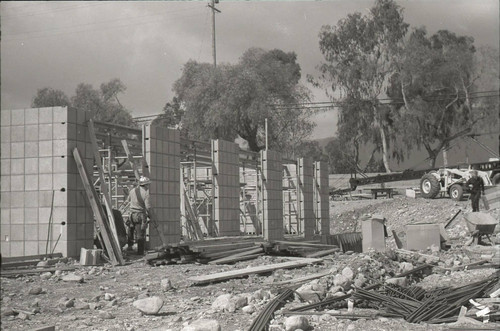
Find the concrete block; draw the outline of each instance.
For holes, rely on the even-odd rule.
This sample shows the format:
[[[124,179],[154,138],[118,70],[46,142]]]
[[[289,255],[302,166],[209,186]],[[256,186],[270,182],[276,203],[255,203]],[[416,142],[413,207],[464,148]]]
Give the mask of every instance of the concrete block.
[[[53,148],[52,141],[48,140],[50,141],[39,141],[39,156],[42,157],[48,157],[53,155]]]
[[[0,130],[0,140],[3,142],[11,142],[11,127],[6,127],[2,126]]]
[[[10,224],[24,224],[24,208],[11,208],[10,211]]]
[[[10,192],[2,192],[0,196],[0,208],[10,208],[11,199],[11,195]]]
[[[27,125],[26,127],[25,125],[24,140],[27,141],[38,141],[39,139],[39,132],[38,125]]]
[[[10,224],[11,222],[10,212],[11,212],[10,208],[4,208],[2,207],[0,211],[1,222],[2,226],[4,224]]]
[[[27,157],[37,157],[38,155],[38,141],[33,141],[29,142],[25,142],[24,152],[24,156]]]
[[[39,219],[40,223],[44,223],[44,222],[48,223],[50,218],[51,212],[51,208],[49,207],[39,207]]]
[[[53,220],[54,224],[59,224],[64,221],[65,222],[69,221],[68,220],[68,208],[66,207],[54,207],[53,210]]]
[[[66,123],[64,122],[65,123],[54,122],[53,125],[53,139],[56,140],[63,140],[68,138],[68,127]]]
[[[25,175],[25,191],[37,191],[39,187],[39,183],[38,178],[39,180],[39,175]]]
[[[384,221],[379,219],[366,219],[368,220],[363,220],[361,225],[362,227],[361,231],[362,233],[362,246],[363,252],[367,252],[368,250],[372,249],[376,251],[382,252],[386,250],[385,238],[384,225]]]
[[[10,171],[12,175],[15,175],[24,174],[25,168],[25,159],[23,158],[19,158],[21,159],[12,159],[10,160],[11,164],[11,169]]]
[[[24,113],[24,109],[19,109],[15,110],[12,110],[11,113],[11,125],[13,126],[20,125],[24,125],[25,123]]]
[[[33,255],[37,255],[38,253],[38,241],[25,241],[24,253],[26,256]]]
[[[38,128],[38,139],[41,140],[52,140],[53,125],[52,123],[49,123],[45,124],[40,124]]]
[[[41,207],[50,207],[52,203],[52,191],[39,191],[38,194],[38,205]]]
[[[24,228],[24,240],[29,241],[37,241],[38,239],[38,226],[29,225],[25,225]]]
[[[67,107],[53,107],[53,111],[52,109],[53,115],[53,122],[68,122],[68,111]]]
[[[23,191],[25,190],[24,183],[24,175],[15,175],[11,176],[11,184],[10,182],[11,187],[11,191]]]
[[[10,255],[11,257],[24,256],[24,242],[22,241],[11,241],[10,244]]]
[[[24,173],[27,174],[38,174],[39,172],[39,163],[38,158],[26,158],[24,161]]]
[[[38,198],[39,192],[37,191],[31,191],[29,192],[24,192],[24,207],[38,207]]]
[[[55,191],[54,194],[54,206],[59,207],[64,207],[68,206],[68,193],[67,191],[63,192],[59,191]]]
[[[22,224],[12,224],[11,227],[11,236],[10,240],[15,241],[20,241],[24,240],[24,227],[26,227]]]
[[[1,159],[0,162],[0,174],[3,175],[10,175],[11,173],[11,160],[9,159]]]
[[[24,142],[11,142],[10,152],[11,158],[24,158]]]
[[[41,174],[52,174],[53,172],[53,162],[52,157],[45,157],[43,158],[39,158],[39,167],[38,172]]]
[[[440,248],[440,228],[438,224],[412,224],[406,226],[406,242],[407,246],[406,249],[411,250],[425,250],[433,245],[434,245]]]
[[[53,121],[53,112],[52,107],[46,107],[42,108],[38,108],[39,116],[39,122],[40,124],[44,123],[52,123]]]
[[[0,157],[2,159],[9,159],[11,156],[11,147],[10,142],[8,143],[3,143],[3,141],[0,145],[1,150]]]
[[[25,124],[38,124],[39,120],[39,113],[38,108],[29,108],[24,110]]]
[[[38,216],[38,208],[25,208],[24,210],[25,214],[24,219],[25,217],[25,224],[37,224],[37,226],[39,221]]]
[[[68,140],[64,139],[60,140],[53,140],[53,155],[58,156],[64,156],[68,155]]]
[[[53,190],[53,175],[51,174],[40,174],[39,177],[39,190]]]
[[[11,256],[10,249],[10,242],[6,241],[4,241],[4,236],[2,233],[2,240],[0,244],[0,253],[5,257],[9,257]]]
[[[60,154],[56,154],[57,156],[53,157],[53,172],[55,173],[59,173],[66,174],[68,171],[68,158],[59,156]]]
[[[0,124],[2,127],[5,126],[7,126],[6,127],[11,125],[11,110],[6,110],[2,109],[1,111],[0,109]]]
[[[24,196],[25,192],[10,192],[11,200],[11,208],[19,208],[24,207]]]

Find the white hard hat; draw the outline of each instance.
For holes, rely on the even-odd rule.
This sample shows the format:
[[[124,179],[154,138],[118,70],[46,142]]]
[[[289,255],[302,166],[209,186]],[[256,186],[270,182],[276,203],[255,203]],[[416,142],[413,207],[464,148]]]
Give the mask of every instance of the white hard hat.
[[[150,179],[148,177],[142,176],[141,176],[139,180],[139,185],[147,185],[151,183]]]

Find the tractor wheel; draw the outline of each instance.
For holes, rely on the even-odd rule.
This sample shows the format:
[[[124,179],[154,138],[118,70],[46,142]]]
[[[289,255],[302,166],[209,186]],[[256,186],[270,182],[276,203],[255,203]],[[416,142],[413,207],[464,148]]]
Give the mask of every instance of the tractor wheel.
[[[439,181],[434,175],[430,174],[425,174],[422,178],[420,182],[420,187],[422,195],[425,198],[429,198],[431,199],[436,197],[440,191],[440,185]]]
[[[463,194],[463,189],[461,185],[459,184],[455,184],[450,187],[449,194],[452,199],[456,201],[458,201],[462,200]]]
[[[494,175],[492,179],[493,186],[494,185],[500,185],[500,173],[498,173]]]

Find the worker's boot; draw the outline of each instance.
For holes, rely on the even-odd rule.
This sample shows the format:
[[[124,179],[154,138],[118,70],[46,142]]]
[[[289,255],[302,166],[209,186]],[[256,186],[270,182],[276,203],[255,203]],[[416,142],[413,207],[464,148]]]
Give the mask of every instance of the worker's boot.
[[[138,239],[137,242],[137,254],[140,255],[144,255],[145,244],[145,240],[143,239]]]

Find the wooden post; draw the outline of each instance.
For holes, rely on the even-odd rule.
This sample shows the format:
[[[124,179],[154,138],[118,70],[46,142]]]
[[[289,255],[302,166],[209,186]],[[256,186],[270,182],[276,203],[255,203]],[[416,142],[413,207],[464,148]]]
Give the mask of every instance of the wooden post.
[[[119,264],[123,266],[124,262],[118,242],[110,232],[110,228],[106,220],[105,214],[103,210],[96,191],[92,185],[86,170],[84,166],[79,152],[77,148],[73,148],[73,155],[85,190],[91,207],[100,229],[100,233],[104,246],[113,265]]]

